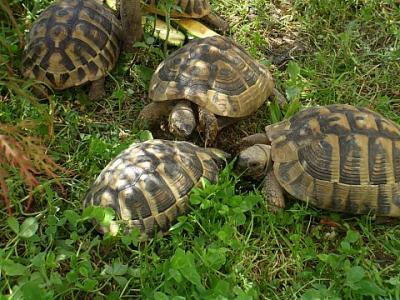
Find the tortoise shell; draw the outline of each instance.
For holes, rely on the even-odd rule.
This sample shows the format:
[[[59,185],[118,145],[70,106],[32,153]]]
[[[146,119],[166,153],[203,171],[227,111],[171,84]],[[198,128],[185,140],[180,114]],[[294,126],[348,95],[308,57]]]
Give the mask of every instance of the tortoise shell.
[[[109,9],[93,0],[61,0],[51,5],[45,9],[34,23],[29,33],[27,45],[24,51],[23,68],[24,77],[37,79],[46,83],[57,91],[100,79],[115,66],[120,50],[119,42],[121,33],[121,26],[118,20]]]
[[[194,40],[176,51],[159,65],[152,77],[149,89],[149,98],[155,101],[168,101],[180,99],[186,99],[202,107],[219,116],[234,117],[245,117],[256,111],[272,93],[274,85],[271,75],[268,70],[254,59],[240,46],[227,37],[219,36],[213,36]]]
[[[400,127],[380,115],[365,108],[355,107],[348,105],[332,105],[308,109],[301,112],[289,119],[273,125],[267,126],[266,132],[272,143],[272,159],[274,163],[274,172],[279,182],[286,191],[297,199],[304,200],[317,207],[331,210],[356,214],[361,214],[372,212],[377,215],[390,216],[400,216]]]
[[[170,15],[175,18],[201,18],[207,15],[211,12],[211,8],[208,0],[175,0],[175,6],[180,8],[180,10],[172,9]],[[149,11],[157,14],[164,15],[165,13],[161,10],[157,8],[159,0],[146,0],[145,3]]]
[[[84,206],[93,205],[113,208],[122,220],[126,220],[129,227],[137,227],[141,231],[143,239],[152,237],[156,231],[166,232],[175,221],[177,217],[187,211],[188,195],[192,188],[198,185],[202,176],[212,182],[216,182],[220,166],[224,160],[225,153],[221,151],[201,148],[188,142],[160,140],[156,139],[132,145],[117,156],[107,165],[94,182],[84,200]],[[113,231],[106,228],[102,231]]]

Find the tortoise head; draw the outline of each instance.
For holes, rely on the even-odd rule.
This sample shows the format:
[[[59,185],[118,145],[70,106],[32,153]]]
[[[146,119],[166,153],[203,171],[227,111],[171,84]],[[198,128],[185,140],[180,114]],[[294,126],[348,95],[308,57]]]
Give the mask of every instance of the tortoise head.
[[[264,177],[272,165],[271,152],[271,146],[262,144],[256,144],[241,151],[238,157],[235,165],[235,169],[236,173],[240,174],[244,174],[245,176],[249,176],[256,179],[260,179]]]
[[[183,137],[188,137],[193,131],[196,126],[196,120],[193,111],[190,106],[190,103],[185,102],[178,103],[172,110],[169,116],[169,131],[176,136]]]

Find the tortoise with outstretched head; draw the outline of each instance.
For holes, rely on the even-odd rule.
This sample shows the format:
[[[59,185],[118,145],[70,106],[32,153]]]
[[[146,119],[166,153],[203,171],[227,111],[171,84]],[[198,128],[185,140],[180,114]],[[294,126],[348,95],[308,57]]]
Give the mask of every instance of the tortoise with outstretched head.
[[[247,137],[242,142],[251,146],[240,153],[236,165],[237,170],[255,178],[264,179],[263,190],[272,210],[280,209],[285,206],[283,191],[318,208],[354,214],[366,214],[370,212],[379,216],[400,217],[400,127],[396,124],[369,109],[347,105],[331,105],[307,109],[286,120],[266,127],[265,134],[258,134]]]
[[[240,119],[249,116],[259,108],[274,91],[274,82],[268,69],[253,58],[240,46],[227,37],[215,36],[206,38],[194,40],[172,54],[160,64],[151,78],[149,90],[149,98],[153,101],[141,111],[140,116],[150,124],[158,123],[162,117],[169,116],[169,130],[178,136],[187,137],[192,133],[198,121],[200,131],[204,132],[206,142],[213,142],[217,135],[219,129]],[[198,114],[196,119],[195,114],[196,110]]]
[[[94,0],[62,0],[54,3],[44,10],[34,23],[29,33],[23,55],[23,75],[27,78],[32,78],[44,82],[54,90],[61,90],[91,82],[91,88],[89,94],[90,99],[98,99],[105,95],[104,86],[104,79],[108,72],[114,68],[120,51],[121,26],[119,21],[110,10]]]
[[[84,206],[94,205],[113,208],[122,220],[128,223],[128,228],[139,228],[143,240],[153,237],[159,231],[166,233],[172,224],[176,221],[177,217],[187,211],[189,194],[193,187],[198,186],[201,182],[201,178],[205,178],[211,182],[216,182],[219,170],[228,155],[222,151],[212,148],[204,149],[188,142],[178,141],[159,140],[155,139],[140,143],[133,144],[112,160],[103,170],[91,186],[84,200]],[[102,228],[102,232],[110,232],[115,234],[117,229],[117,223],[113,222],[109,228]]]

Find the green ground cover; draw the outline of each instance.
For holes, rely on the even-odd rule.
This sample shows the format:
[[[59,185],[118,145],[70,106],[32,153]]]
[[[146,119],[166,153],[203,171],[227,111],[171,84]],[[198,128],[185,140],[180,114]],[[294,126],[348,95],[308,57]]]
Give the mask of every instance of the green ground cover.
[[[400,299],[400,223],[377,224],[372,216],[353,217],[314,209],[294,200],[285,211],[275,215],[268,212],[256,183],[245,182],[233,174],[230,164],[221,172],[219,182],[194,191],[191,198],[191,213],[181,218],[169,235],[138,245],[136,231],[128,236],[100,236],[94,230],[88,218],[106,219],[111,216],[108,210],[82,210],[81,201],[88,187],[107,162],[134,141],[146,138],[149,134],[137,125],[136,116],[146,102],[146,91],[152,72],[165,56],[163,44],[148,35],[135,55],[123,55],[106,83],[107,98],[92,103],[86,98],[87,87],[57,93],[45,102],[37,102],[28,90],[31,83],[18,79],[22,52],[18,31],[23,35],[36,17],[51,2],[46,0],[9,0],[18,27],[14,27],[2,4],[0,12],[0,135],[8,134],[21,140],[28,135],[44,139],[48,154],[60,165],[70,171],[55,170],[61,177],[60,183],[41,175],[41,189],[36,188],[33,193],[35,199],[29,213],[23,210],[29,199],[26,185],[17,169],[1,166],[8,171],[7,184],[14,214],[8,219],[7,208],[0,206],[0,299],[103,299],[138,298],[159,299]],[[262,131],[264,126],[292,114],[302,107],[339,103],[367,106],[400,124],[400,5],[398,1],[356,0],[311,0],[305,1],[224,0],[211,2],[214,10],[231,23],[230,36],[240,43],[257,59],[270,66],[278,87],[288,98],[289,104],[280,111],[274,103],[264,106],[252,117],[222,132],[217,143],[223,150],[234,151],[233,142],[248,134]],[[155,137],[172,138],[163,131],[152,131]]]

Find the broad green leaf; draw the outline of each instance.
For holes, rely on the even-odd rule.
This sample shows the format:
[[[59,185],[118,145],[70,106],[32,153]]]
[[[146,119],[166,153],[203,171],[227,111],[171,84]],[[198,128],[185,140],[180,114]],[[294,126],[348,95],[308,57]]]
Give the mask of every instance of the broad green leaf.
[[[198,205],[198,204],[202,203],[203,199],[200,195],[198,195],[192,194],[190,197],[190,203],[194,205]]]
[[[83,289],[90,292],[91,290],[92,292],[98,283],[98,281],[90,278],[86,278],[83,282]]]
[[[360,234],[356,231],[349,229],[347,232],[346,236],[344,240],[351,244],[352,243],[354,243],[360,239]]]
[[[32,281],[24,284],[21,288],[23,295],[25,300],[35,300],[48,299],[44,290],[40,287],[38,283]]]
[[[23,238],[29,238],[33,236],[36,232],[38,228],[38,224],[37,219],[33,217],[29,217],[23,222],[20,228],[19,236]]]
[[[83,216],[89,218],[89,219],[94,218],[97,222],[101,222],[102,219],[103,221],[104,215],[104,208],[99,206],[91,206],[87,208],[86,208],[83,213]]]
[[[161,292],[155,292],[154,295],[154,299],[157,300],[169,300],[170,298],[165,294]]]
[[[80,266],[78,269],[79,272],[82,276],[87,277],[89,276],[89,272],[88,268],[87,268],[84,266]]]
[[[213,288],[214,293],[218,295],[221,295],[226,297],[229,295],[231,295],[232,291],[229,282],[228,282],[224,280],[218,280],[214,287]]]
[[[180,283],[182,281],[182,277],[181,273],[177,270],[173,268],[170,268],[169,270],[169,274],[170,274],[172,278],[174,278],[176,282]]]
[[[109,300],[118,300],[122,299],[120,297],[120,292],[116,291],[112,291],[114,292],[111,292],[108,294],[106,299]]]
[[[154,71],[152,68],[147,67],[143,65],[136,65],[135,69],[141,81],[145,83],[147,89]],[[151,44],[153,44],[152,42]],[[151,139],[153,139],[152,137]]]
[[[120,287],[123,287],[127,284],[128,280],[128,279],[122,276],[114,276],[112,277],[116,280]]]
[[[139,137],[140,141],[144,141],[153,140],[154,138],[151,132],[152,131],[146,130],[142,130],[141,132],[140,130]]]
[[[246,216],[242,213],[241,212],[237,212],[234,216],[235,224],[237,226],[245,224],[246,220]]]
[[[231,239],[233,235],[234,231],[233,227],[229,225],[225,224],[221,230],[217,233],[218,238],[224,242],[228,244],[231,242]]]
[[[287,68],[287,72],[289,75],[290,79],[297,79],[297,78],[300,74],[300,69],[299,65],[295,62],[294,61],[290,61],[288,64]]]
[[[332,300],[340,300],[341,298],[336,295],[336,291],[334,291],[327,289],[325,285],[317,283],[312,284],[313,288],[306,290],[304,294],[301,297],[302,300],[323,300],[327,299]]]
[[[13,233],[19,234],[20,228],[20,227],[19,223],[15,217],[10,217],[7,219],[7,223],[10,228],[15,232]]]
[[[41,266],[44,267],[46,253],[45,252],[41,252],[39,253],[31,259],[31,262],[33,266],[40,268]]]
[[[88,153],[90,157],[98,157],[96,156],[104,157],[105,153],[108,153],[109,151],[109,145],[102,140],[98,138],[94,137],[91,137],[89,147]]]
[[[397,286],[397,285],[400,286],[400,275],[395,276],[397,277],[392,277],[388,280],[386,281],[392,285]]]
[[[65,212],[64,210],[64,215],[70,223],[74,226],[76,226],[80,220],[81,216],[74,211],[72,210],[66,210]]]
[[[340,260],[340,256],[339,256],[335,254],[320,254],[316,256],[323,262],[328,263],[331,267],[335,269],[341,262]]]
[[[222,248],[208,248],[204,258],[207,263],[214,269],[219,270],[226,262],[226,254],[229,250],[226,248],[220,247]]]
[[[226,201],[227,204],[232,207],[236,207],[240,206],[240,205],[243,201],[243,197],[242,197],[239,195],[235,195],[233,196],[228,198]]]
[[[55,226],[59,224],[58,223],[59,219],[55,216],[53,215],[49,215],[47,218],[47,224],[51,226]]]
[[[105,208],[104,209],[104,216],[103,218],[100,222],[100,224],[104,226],[108,226],[110,225],[112,220],[113,220],[115,216],[115,212],[112,208],[108,207],[107,207]]]
[[[297,100],[300,95],[300,94],[302,90],[300,87],[296,86],[288,86],[286,89],[286,96],[289,102]]]
[[[122,262],[117,261],[113,263],[111,267],[107,265],[105,269],[108,274],[115,276],[121,276],[125,274],[128,270],[128,266],[121,263]]]
[[[364,276],[365,274],[365,272],[363,268],[359,266],[355,266],[346,271],[346,281],[352,283],[360,281]]]
[[[0,267],[1,269],[6,275],[11,276],[20,276],[25,274],[27,270],[27,267],[21,264],[15,262],[9,259],[5,259],[0,261]]]
[[[180,271],[182,276],[190,282],[195,285],[199,288],[203,288],[201,283],[201,279],[199,274],[198,274],[194,260],[194,258],[193,254],[189,251],[185,253],[185,251],[179,248],[178,248],[175,253],[173,257],[171,259],[171,265],[172,265],[174,269],[176,269]]]
[[[342,241],[340,244],[342,252],[347,253],[351,251],[352,249],[352,248],[349,242],[346,241]]]
[[[362,294],[362,295],[375,296],[385,296],[386,294],[385,290],[384,290],[379,287],[378,287],[376,283],[370,280],[366,279],[362,279],[362,280],[356,283],[357,286]]]
[[[67,280],[71,283],[75,283],[78,279],[78,275],[75,270],[72,270],[66,274],[66,276]]]
[[[257,203],[265,201],[264,200],[264,198],[260,195],[247,195],[243,197],[242,196],[242,200],[240,204],[240,209],[244,212],[252,210]]]
[[[218,213],[221,215],[227,215],[229,212],[229,207],[226,205],[222,204],[219,206]]]
[[[60,274],[56,272],[52,272],[50,276],[50,282],[55,285],[61,285],[63,283]]]

